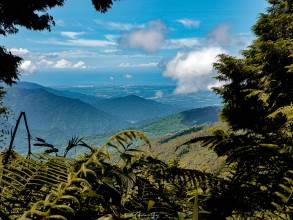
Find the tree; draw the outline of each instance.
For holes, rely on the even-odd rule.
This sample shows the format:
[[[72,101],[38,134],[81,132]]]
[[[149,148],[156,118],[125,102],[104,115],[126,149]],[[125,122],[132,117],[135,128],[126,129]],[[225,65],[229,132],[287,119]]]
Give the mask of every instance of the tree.
[[[214,88],[214,91],[222,97],[224,106],[220,115],[221,119],[231,127],[228,131],[218,130],[214,131],[212,136],[200,139],[215,150],[220,156],[227,155],[227,163],[234,170],[229,187],[223,191],[221,195],[217,195],[207,203],[213,207],[218,216],[229,216],[235,211],[240,212],[244,215],[253,215],[257,212],[268,210],[273,213],[275,209],[273,204],[282,203],[274,193],[279,190],[284,177],[292,170],[293,122],[293,0],[268,0],[270,6],[265,14],[261,14],[257,22],[252,29],[257,38],[247,50],[242,51],[243,58],[237,58],[227,55],[219,55],[219,61],[213,65],[219,74],[215,77],[226,84],[222,87]],[[286,205],[292,206],[292,199],[289,198]]]

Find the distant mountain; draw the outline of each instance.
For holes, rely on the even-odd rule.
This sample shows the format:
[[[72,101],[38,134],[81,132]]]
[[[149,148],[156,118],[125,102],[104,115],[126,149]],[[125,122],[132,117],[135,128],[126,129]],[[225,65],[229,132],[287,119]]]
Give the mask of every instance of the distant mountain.
[[[216,106],[207,106],[209,107],[198,108],[185,111],[168,116],[138,129],[144,132],[152,138],[168,134],[172,134],[191,127],[196,125],[200,125],[208,123],[213,123],[219,121],[218,115],[220,111],[220,107]]]
[[[119,129],[119,130],[125,128],[130,124],[114,116],[97,109],[90,105],[79,100],[55,95],[41,88],[30,89],[18,88],[7,88],[7,94],[3,104],[11,107],[17,118],[21,111],[25,111],[27,116],[29,126],[31,129],[44,131],[58,129],[69,134],[76,135],[80,135],[99,134]]]
[[[160,118],[183,110],[176,106],[164,104],[151,100],[145,99],[135,95],[130,95],[128,96],[115,98],[111,98],[104,100],[98,102],[94,104],[94,106],[110,114],[118,116],[124,120],[127,120],[128,122],[135,123],[141,121],[158,118]]]
[[[18,82],[18,83],[13,85],[13,88],[33,89],[42,89],[47,91],[55,95],[61,96],[74,99],[78,99],[84,102],[89,104],[93,104],[102,100],[102,98],[97,97],[80,93],[76,92],[66,91],[68,90],[63,90],[51,89],[53,88],[43,86],[35,83],[27,82]]]

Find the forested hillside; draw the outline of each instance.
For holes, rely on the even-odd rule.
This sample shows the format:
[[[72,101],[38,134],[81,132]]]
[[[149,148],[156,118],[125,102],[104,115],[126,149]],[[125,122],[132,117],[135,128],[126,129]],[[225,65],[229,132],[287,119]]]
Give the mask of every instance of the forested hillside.
[[[151,138],[157,137],[178,132],[196,125],[200,125],[217,122],[219,119],[218,115],[220,111],[220,107],[216,107],[208,106],[210,107],[198,108],[189,110],[177,113],[158,120],[152,123],[142,127],[137,128],[144,132]]]
[[[30,128],[36,130],[42,130],[59,129],[68,134],[75,135],[83,135],[95,133],[99,134],[119,129],[126,128],[129,124],[121,119],[97,109],[92,106],[77,99],[73,99],[55,95],[43,89],[34,89],[8,88],[6,96],[4,100],[5,105],[10,106],[16,118],[19,114],[22,111],[26,112],[27,117]]]
[[[152,100],[148,100],[135,95],[130,95],[123,97],[106,99],[95,103],[94,106],[104,111],[114,115],[119,115],[125,120],[129,122],[134,123],[141,121],[152,119],[157,119],[171,114],[180,111],[182,108],[175,106],[163,104]]]

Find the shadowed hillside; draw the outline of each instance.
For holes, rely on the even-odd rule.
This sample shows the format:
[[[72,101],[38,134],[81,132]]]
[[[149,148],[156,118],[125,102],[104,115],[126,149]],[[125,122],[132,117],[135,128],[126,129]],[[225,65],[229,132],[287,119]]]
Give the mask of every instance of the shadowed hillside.
[[[10,106],[16,118],[21,111],[27,112],[26,113],[30,129],[41,130],[49,130],[57,128],[72,135],[83,135],[95,133],[99,134],[124,128],[128,126],[128,123],[114,116],[97,109],[92,106],[77,99],[68,98],[55,95],[43,89],[32,89],[8,88],[5,100],[5,105]]]
[[[91,104],[102,100],[102,99],[97,97],[80,93],[76,92],[66,91],[68,90],[63,90],[51,89],[53,88],[43,86],[35,83],[27,82],[18,82],[17,84],[13,85],[14,88],[31,89],[41,89],[45,90],[50,93],[55,95],[65,97],[74,99],[78,99],[86,103]]]
[[[122,118],[132,123],[136,122],[150,119],[163,117],[174,113],[180,111],[180,108],[176,106],[163,104],[152,100],[145,99],[135,95],[131,95],[123,97],[106,99],[96,103],[94,106],[104,111],[114,115],[118,115]]]

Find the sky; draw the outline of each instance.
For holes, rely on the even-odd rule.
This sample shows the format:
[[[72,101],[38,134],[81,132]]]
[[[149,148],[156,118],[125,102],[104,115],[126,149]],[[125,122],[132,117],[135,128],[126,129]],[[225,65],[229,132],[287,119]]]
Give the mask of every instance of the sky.
[[[44,85],[103,84],[111,83],[115,84],[128,83],[176,83],[176,88],[173,93],[186,94],[208,89],[219,84],[213,77],[216,73],[211,64],[217,61],[217,55],[223,53],[235,56],[240,56],[240,51],[246,48],[255,37],[251,31],[251,27],[257,20],[259,13],[264,12],[268,5],[265,0],[163,0],[122,0],[114,2],[113,6],[107,13],[103,14],[95,11],[90,1],[68,0],[63,7],[53,8],[49,12],[54,18],[56,25],[51,28],[51,32],[45,31],[39,32],[22,29],[16,35],[0,36],[1,43],[13,53],[24,58],[20,66],[21,80],[39,83]]]

